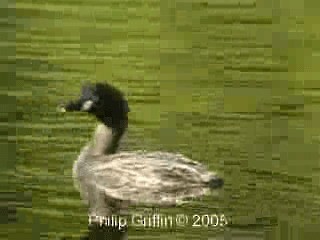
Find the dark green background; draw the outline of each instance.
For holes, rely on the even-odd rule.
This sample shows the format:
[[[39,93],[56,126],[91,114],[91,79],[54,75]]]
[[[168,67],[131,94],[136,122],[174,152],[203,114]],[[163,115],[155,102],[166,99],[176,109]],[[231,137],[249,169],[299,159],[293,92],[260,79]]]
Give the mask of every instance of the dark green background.
[[[0,2],[0,120],[1,148],[0,239],[54,239],[64,235],[76,238],[87,228],[86,208],[73,186],[71,175],[72,164],[84,144],[89,140],[96,121],[90,116],[77,114],[61,115],[56,112],[57,103],[76,97],[83,82],[106,81],[122,89],[128,97],[131,110],[128,138],[123,148],[130,150],[147,149],[180,152],[218,172],[225,178],[225,187],[218,197],[212,196],[179,208],[162,210],[169,213],[204,214],[223,213],[233,222],[227,227],[218,229],[194,228],[189,227],[174,230],[134,229],[129,230],[130,239],[282,239],[318,239],[320,232],[320,170],[319,149],[320,123],[319,104],[320,32],[319,1],[277,0],[150,0],[146,1],[120,0],[33,0],[5,1]],[[16,217],[16,222],[5,223]]]

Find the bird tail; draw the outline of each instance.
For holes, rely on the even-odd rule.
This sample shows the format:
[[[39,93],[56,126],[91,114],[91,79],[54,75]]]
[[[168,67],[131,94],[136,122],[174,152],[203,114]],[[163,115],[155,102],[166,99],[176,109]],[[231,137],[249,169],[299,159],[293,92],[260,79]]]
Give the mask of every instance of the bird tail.
[[[224,184],[224,180],[222,178],[218,177],[213,177],[209,180],[208,184],[210,189],[213,189],[222,188]]]

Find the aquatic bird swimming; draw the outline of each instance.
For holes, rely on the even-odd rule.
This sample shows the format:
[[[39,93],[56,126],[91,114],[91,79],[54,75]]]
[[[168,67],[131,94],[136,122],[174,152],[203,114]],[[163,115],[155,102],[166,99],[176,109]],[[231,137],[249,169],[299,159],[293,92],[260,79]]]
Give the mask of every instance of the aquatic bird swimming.
[[[224,182],[216,173],[210,172],[201,164],[191,160],[181,154],[162,152],[146,152],[142,151],[130,152],[117,152],[120,139],[128,127],[128,119],[129,105],[122,92],[116,88],[106,83],[96,83],[83,86],[80,98],[70,102],[60,108],[61,112],[80,111],[91,113],[101,122],[96,129],[91,142],[83,148],[78,158],[73,164],[73,175],[76,186],[79,190],[82,198],[87,201],[89,208],[89,215],[106,216],[112,213],[117,213],[121,208],[123,203],[127,204],[164,205],[174,205],[185,198],[201,196],[207,193],[212,189],[221,188]]]

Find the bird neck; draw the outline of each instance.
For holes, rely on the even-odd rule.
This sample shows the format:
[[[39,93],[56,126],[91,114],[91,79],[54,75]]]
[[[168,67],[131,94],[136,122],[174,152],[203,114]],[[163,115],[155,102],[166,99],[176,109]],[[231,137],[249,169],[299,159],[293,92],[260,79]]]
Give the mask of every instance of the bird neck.
[[[119,144],[119,142],[124,132],[122,129],[118,129],[109,127],[107,125],[100,123],[96,128],[93,139],[93,148],[92,146],[93,154],[96,155],[112,154],[117,151]]]

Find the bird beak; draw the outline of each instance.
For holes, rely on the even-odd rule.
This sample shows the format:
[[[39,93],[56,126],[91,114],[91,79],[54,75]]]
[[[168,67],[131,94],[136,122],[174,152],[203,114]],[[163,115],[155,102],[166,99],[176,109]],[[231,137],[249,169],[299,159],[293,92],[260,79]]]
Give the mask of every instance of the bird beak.
[[[60,104],[57,108],[58,112],[63,112],[78,111],[82,111],[82,104],[80,100],[76,100],[78,101],[70,101],[69,103],[65,104]]]
[[[57,106],[57,112],[61,112],[62,113],[66,112],[66,109],[64,105],[62,104],[61,104]]]

